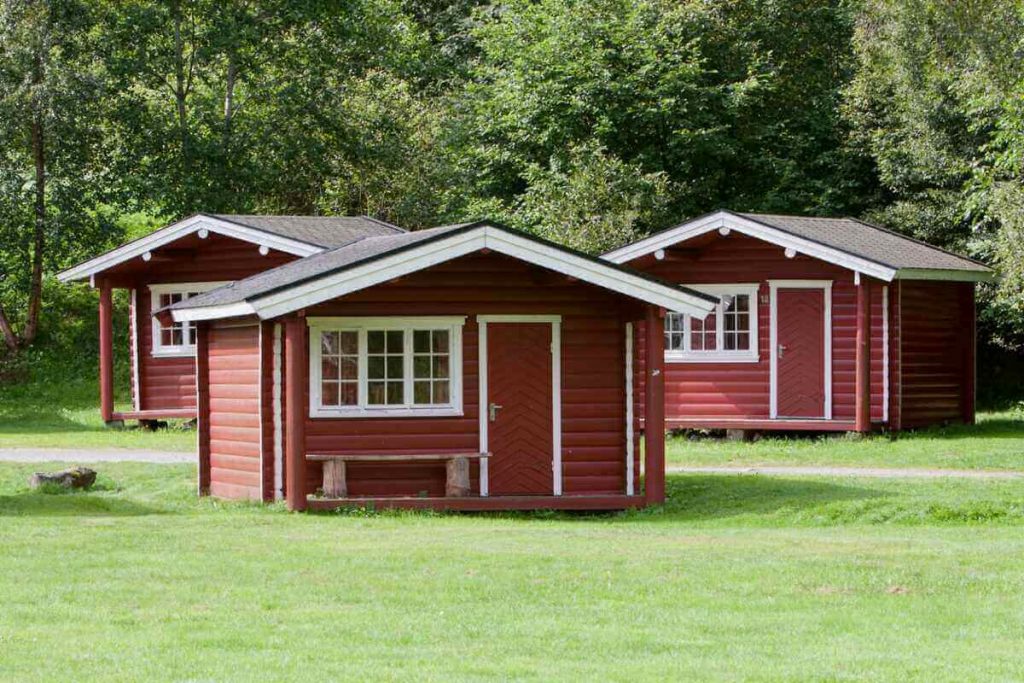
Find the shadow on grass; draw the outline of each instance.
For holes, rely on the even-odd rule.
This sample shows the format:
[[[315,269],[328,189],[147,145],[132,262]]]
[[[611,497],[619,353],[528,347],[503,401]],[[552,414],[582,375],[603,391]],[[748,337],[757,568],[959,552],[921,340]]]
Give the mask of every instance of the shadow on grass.
[[[1024,439],[1024,419],[999,418],[981,420],[976,425],[952,425],[944,427],[935,427],[903,434],[898,438],[911,440],[918,438],[958,439],[969,438],[991,438]]]
[[[105,496],[87,491],[58,494],[50,494],[33,491],[26,491],[22,493],[0,495],[0,517],[15,517],[19,516],[46,517],[102,516],[123,517],[165,514],[166,510],[117,497]]]
[[[53,432],[99,432],[109,430],[104,424],[88,424],[73,420],[51,411],[41,410],[37,412],[22,411],[18,412],[0,412],[0,434],[15,434],[38,433],[42,431]]]

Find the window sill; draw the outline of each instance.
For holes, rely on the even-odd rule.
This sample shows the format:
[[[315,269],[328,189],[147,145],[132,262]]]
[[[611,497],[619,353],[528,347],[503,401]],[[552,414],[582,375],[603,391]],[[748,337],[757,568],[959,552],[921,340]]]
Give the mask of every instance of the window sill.
[[[329,408],[310,408],[309,417],[315,419],[363,419],[386,418],[453,417],[460,417],[464,414],[461,407],[416,407],[335,409]]]
[[[731,354],[712,353],[702,354],[695,354],[665,353],[665,363],[681,364],[688,363],[722,364],[737,363],[755,363],[759,362],[759,355],[755,353]]]
[[[194,358],[196,353],[194,348],[186,348],[182,349],[178,348],[162,349],[153,348],[150,355],[157,358]]]

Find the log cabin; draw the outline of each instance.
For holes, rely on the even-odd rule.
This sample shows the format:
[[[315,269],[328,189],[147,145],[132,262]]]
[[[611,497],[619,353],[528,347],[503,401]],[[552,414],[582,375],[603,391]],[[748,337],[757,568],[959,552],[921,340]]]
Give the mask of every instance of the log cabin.
[[[785,430],[838,431],[901,430],[951,422],[973,423],[975,415],[975,283],[992,279],[992,270],[982,264],[860,220],[739,213],[723,210],[686,222],[606,254],[604,258],[717,297],[716,311],[703,319],[684,312],[668,313],[657,352],[648,337],[637,340],[642,352],[662,353],[665,370],[665,421],[668,428],[737,430],[739,437],[750,431]]]
[[[99,291],[101,416],[108,425],[136,419],[144,423],[171,418],[196,418],[195,331],[189,324],[162,325],[151,312],[233,281],[370,236],[402,234],[402,229],[371,217],[264,216],[199,214],[174,223],[75,266],[57,275],[61,282],[88,280]],[[115,411],[113,352],[113,293],[114,289],[127,289],[129,301],[129,361],[131,368],[131,410]]]
[[[664,501],[664,406],[661,343],[666,309],[702,319],[718,304],[718,298],[488,222],[478,222],[413,232],[370,236],[167,305],[156,313],[163,326],[188,325],[195,331],[200,492],[228,498],[286,501],[291,509],[361,506],[485,510],[508,509],[625,509]],[[636,337],[646,328],[652,361],[641,371]],[[642,405],[647,423],[643,452],[643,487],[636,405]],[[637,396],[636,373],[643,375],[643,397]]]

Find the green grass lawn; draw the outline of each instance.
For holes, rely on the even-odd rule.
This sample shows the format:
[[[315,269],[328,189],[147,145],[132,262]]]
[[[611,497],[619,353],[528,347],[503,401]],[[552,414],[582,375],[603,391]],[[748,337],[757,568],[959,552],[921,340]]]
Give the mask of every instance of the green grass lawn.
[[[823,436],[796,435],[765,438],[753,443],[730,442],[720,438],[672,435],[667,442],[666,454],[669,465],[707,466],[712,465],[830,465],[839,466],[989,469],[1024,469],[1024,410],[1018,409],[1012,411],[981,413],[976,426],[953,426],[904,433],[896,436],[878,435],[863,439],[842,434]]]
[[[1024,675],[1024,482],[883,480],[738,476],[671,476],[669,504],[661,509],[613,515],[288,514],[281,509],[195,499],[192,466],[104,464],[96,491],[63,495],[32,494],[23,484],[33,465],[0,465],[0,680],[317,680],[321,679],[530,680],[1016,680]]]

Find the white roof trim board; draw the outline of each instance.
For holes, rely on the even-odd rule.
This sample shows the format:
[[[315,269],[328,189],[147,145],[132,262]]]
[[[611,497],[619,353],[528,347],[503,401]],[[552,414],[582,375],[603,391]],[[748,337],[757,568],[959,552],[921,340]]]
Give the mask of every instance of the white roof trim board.
[[[327,301],[485,249],[506,255],[670,310],[703,317],[714,308],[715,303],[701,296],[627,272],[575,253],[487,224],[482,224],[469,230],[453,232],[450,236],[426,241],[421,245],[315,277],[311,280],[252,297],[241,302],[194,308],[173,308],[170,312],[175,322],[207,320],[238,316],[255,315],[262,319],[273,318]]]
[[[302,257],[313,255],[325,251],[323,247],[205,215],[196,215],[170,225],[66,270],[57,275],[61,283],[84,279],[124,262],[137,258],[148,252],[202,230],[246,241],[258,245]]]
[[[993,278],[992,272],[977,270],[898,268],[804,238],[727,211],[719,211],[682,224],[605,254],[602,258],[618,264],[622,264],[715,230],[726,229],[769,242],[788,249],[888,282],[898,278],[971,281],[987,281]]]

